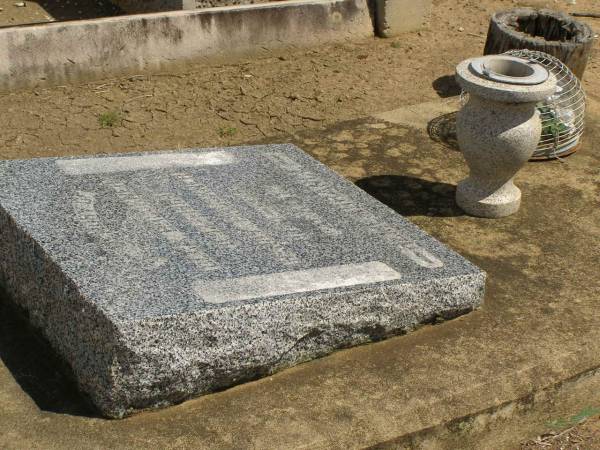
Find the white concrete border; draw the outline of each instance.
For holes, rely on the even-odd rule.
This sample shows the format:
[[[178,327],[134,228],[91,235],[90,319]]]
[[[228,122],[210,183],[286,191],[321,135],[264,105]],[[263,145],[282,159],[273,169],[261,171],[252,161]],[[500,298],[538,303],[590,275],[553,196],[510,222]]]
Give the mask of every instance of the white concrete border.
[[[432,7],[432,0],[372,0],[374,3],[374,10],[376,18],[375,23],[376,32],[378,36],[388,38],[397,36],[403,33],[422,29],[427,27],[430,19]]]
[[[367,0],[292,0],[250,5],[211,8],[200,10],[122,16],[99,19],[5,28],[0,29],[0,91],[6,91],[98,79],[145,71],[163,70],[167,66],[184,62],[244,57],[279,48],[308,46],[320,43],[363,38],[374,35]]]

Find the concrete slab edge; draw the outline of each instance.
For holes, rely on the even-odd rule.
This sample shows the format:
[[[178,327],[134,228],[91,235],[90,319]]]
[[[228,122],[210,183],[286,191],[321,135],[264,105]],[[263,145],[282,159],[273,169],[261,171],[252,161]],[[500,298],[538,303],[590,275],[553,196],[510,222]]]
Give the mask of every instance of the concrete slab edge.
[[[400,436],[396,438],[367,447],[370,450],[378,450],[404,448],[418,449],[425,448],[448,449],[515,448],[521,443],[549,429],[557,432],[552,423],[565,422],[584,406],[584,410],[600,406],[600,366],[595,366],[552,384],[533,390],[522,396],[484,409],[462,417],[453,417],[439,424]]]
[[[292,0],[250,5],[211,8],[191,11],[176,11],[17,27],[0,29],[0,92],[78,82],[143,72],[163,70],[167,67],[191,61],[195,62],[228,60],[256,55],[272,50],[312,46],[323,43],[345,41],[373,36],[373,25],[367,0]]]

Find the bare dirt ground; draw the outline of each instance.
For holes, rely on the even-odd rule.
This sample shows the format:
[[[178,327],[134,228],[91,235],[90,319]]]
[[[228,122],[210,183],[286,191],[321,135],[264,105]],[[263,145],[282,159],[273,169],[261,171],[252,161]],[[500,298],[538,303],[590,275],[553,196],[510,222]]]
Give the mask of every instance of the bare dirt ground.
[[[563,430],[559,430],[539,436],[522,444],[521,450],[538,450],[542,449],[553,450],[588,450],[600,449],[600,415],[577,425],[569,426]]]
[[[567,1],[436,0],[431,29],[390,40],[371,40],[263,56],[251,60],[212,66],[189,66],[177,72],[129,77],[92,83],[4,94],[0,94],[0,158],[6,159],[224,145],[258,142],[294,141],[342,174],[355,180],[400,166],[415,179],[372,179],[374,196],[377,189],[396,193],[395,182],[412,196],[430,194],[441,201],[432,214],[444,216],[432,225],[427,216],[431,211],[404,200],[399,211],[433,234],[440,234],[461,249],[460,233],[451,231],[456,225],[471,233],[479,226],[465,219],[451,220],[460,213],[451,206],[452,184],[415,185],[417,178],[439,179],[444,173],[439,164],[445,154],[438,149],[429,155],[416,152],[420,142],[399,147],[395,139],[401,130],[393,128],[381,133],[380,151],[371,149],[377,136],[372,129],[363,136],[352,132],[334,133],[336,124],[350,121],[375,113],[456,95],[456,86],[450,81],[455,65],[464,58],[482,53],[489,15],[496,10],[521,5],[547,6],[570,11],[588,11],[600,13],[600,4],[594,0],[578,0],[576,5],[567,5]],[[573,416],[549,428],[543,423],[538,424],[541,435],[523,443],[521,449],[600,449],[600,421],[595,414],[581,425],[571,419],[579,413],[573,410]],[[584,86],[590,99],[600,101],[600,52],[596,46],[585,76]],[[567,166],[554,162],[545,166],[548,173],[539,176],[546,184],[563,177]],[[549,219],[543,205],[529,205],[535,221]],[[457,155],[447,157],[443,165],[453,164],[452,178],[463,169]],[[506,238],[512,231],[498,226],[486,239]],[[4,15],[15,1],[0,0],[0,26]],[[514,261],[503,268],[506,287],[511,283],[511,267],[520,263]],[[564,208],[585,208],[590,199],[582,197]],[[513,314],[507,294],[499,297],[499,306]],[[582,174],[569,179],[573,191],[584,184]],[[517,247],[509,251],[504,242],[492,242],[491,247],[518,254]],[[555,195],[550,186],[542,184],[537,196]],[[580,168],[588,178],[597,174],[597,167]],[[496,260],[499,255],[481,247],[478,252]],[[599,33],[600,19],[584,19]],[[554,307],[539,306],[540,314],[552,315]],[[525,266],[540,264],[533,253]],[[581,220],[593,228],[592,218]],[[534,173],[539,165],[532,165],[527,171]],[[558,283],[562,275],[558,271],[553,281]],[[583,154],[573,156],[580,165]],[[569,253],[572,249],[560,247],[561,252]],[[538,255],[556,255],[539,250]],[[536,269],[555,270],[548,265]],[[526,276],[540,277],[535,271]],[[384,191],[379,199],[386,201]],[[534,238],[528,235],[521,241]]]
[[[370,40],[272,55],[228,65],[188,67],[181,72],[137,76],[82,85],[61,87],[0,95],[0,158],[23,158],[52,155],[109,152],[246,143],[261,140],[266,136],[287,135],[303,129],[322,128],[333,123],[453,94],[454,84],[447,82],[459,60],[482,52],[490,14],[496,10],[514,6],[514,1],[437,0],[430,30],[409,34],[393,40]],[[600,53],[596,47],[585,77],[585,86],[590,96],[598,96]],[[600,6],[594,0],[580,1],[576,5],[578,10],[600,11]],[[546,2],[554,7],[564,7],[567,3],[562,0],[558,3]],[[600,30],[600,20],[589,20],[596,30]],[[103,117],[113,118],[108,125]]]

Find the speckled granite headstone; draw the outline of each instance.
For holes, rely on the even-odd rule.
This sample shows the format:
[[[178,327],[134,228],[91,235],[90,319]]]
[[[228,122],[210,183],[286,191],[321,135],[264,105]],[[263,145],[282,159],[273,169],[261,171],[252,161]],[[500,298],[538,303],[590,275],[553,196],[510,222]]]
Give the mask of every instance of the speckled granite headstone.
[[[165,406],[199,394],[249,380],[344,347],[406,331],[439,315],[452,316],[477,308],[483,297],[485,274],[385,206],[292,145],[0,162],[0,282],[71,367],[80,387],[106,416],[121,417],[137,409]]]

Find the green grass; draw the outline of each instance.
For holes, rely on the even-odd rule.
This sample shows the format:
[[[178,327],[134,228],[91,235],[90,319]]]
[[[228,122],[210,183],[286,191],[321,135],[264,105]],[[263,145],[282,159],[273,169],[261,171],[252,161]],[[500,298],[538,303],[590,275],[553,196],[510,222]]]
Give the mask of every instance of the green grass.
[[[542,116],[544,120],[543,124],[542,135],[551,135],[556,138],[562,134],[567,132],[571,129],[558,118],[556,112],[552,109],[543,105],[539,109]]]
[[[120,125],[122,119],[120,113],[116,111],[106,111],[108,112],[101,113],[98,118],[99,123],[102,128],[109,128],[114,127]]]
[[[600,408],[587,407],[574,416],[567,418],[554,420],[547,423],[548,427],[553,429],[560,430],[572,427],[579,424],[584,422],[591,417],[600,414]]]
[[[233,127],[222,127],[218,129],[218,133],[220,137],[229,137],[233,136],[238,132],[237,128]]]

